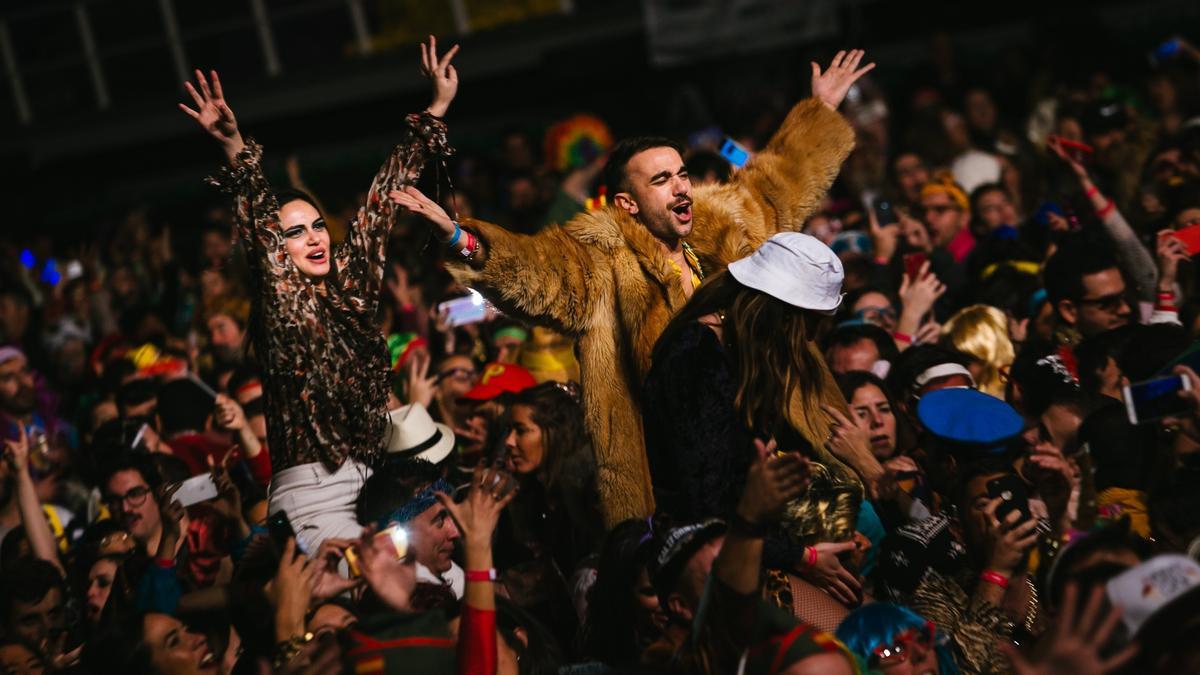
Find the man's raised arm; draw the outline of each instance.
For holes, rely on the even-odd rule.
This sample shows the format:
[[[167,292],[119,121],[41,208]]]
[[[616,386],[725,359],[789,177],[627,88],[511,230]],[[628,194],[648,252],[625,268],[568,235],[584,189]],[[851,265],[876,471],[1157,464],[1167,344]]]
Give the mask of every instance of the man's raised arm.
[[[874,63],[859,67],[864,54],[861,50],[839,51],[823,73],[817,63],[812,63],[812,97],[796,104],[768,144],[734,178],[734,184],[743,187],[762,208],[764,219],[764,238],[782,230],[799,230],[805,219],[817,209],[854,145],[854,131],[837,110],[852,85],[874,67]]]

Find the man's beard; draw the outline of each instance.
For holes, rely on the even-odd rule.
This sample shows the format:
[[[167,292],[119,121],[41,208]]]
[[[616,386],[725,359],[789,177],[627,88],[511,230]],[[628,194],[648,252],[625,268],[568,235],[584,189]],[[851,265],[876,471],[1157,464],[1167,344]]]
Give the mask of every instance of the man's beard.
[[[244,357],[240,348],[224,346],[214,346],[212,349],[213,360],[217,363],[223,365],[240,365]]]
[[[32,387],[21,387],[13,397],[5,399],[0,405],[9,416],[22,417],[33,412],[36,406],[36,395]]]

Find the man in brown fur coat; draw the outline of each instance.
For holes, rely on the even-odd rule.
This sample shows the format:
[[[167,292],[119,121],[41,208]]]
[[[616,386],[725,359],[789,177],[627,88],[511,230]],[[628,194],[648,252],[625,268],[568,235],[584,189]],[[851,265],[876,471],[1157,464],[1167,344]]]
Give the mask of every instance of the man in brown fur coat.
[[[611,153],[604,173],[613,204],[527,237],[472,218],[456,224],[439,206],[412,187],[390,195],[399,205],[434,222],[444,232],[446,245],[463,260],[449,265],[457,280],[478,290],[507,314],[578,337],[584,415],[594,442],[601,495],[608,525],[652,513],[654,506],[638,401],[654,344],[672,316],[685,304],[702,276],[748,254],[777,231],[798,229],[818,206],[854,144],[854,133],[836,110],[852,84],[875,65],[859,68],[862,51],[839,52],[825,73],[813,62],[812,98],[796,104],[770,142],[725,184],[691,188],[678,144],[665,139],[636,138],[620,142]]]

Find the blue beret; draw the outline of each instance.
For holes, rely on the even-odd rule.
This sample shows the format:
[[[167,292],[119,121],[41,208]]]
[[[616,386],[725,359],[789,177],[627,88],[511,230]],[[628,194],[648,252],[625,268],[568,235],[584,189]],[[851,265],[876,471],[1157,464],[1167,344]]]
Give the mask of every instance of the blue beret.
[[[1005,443],[1019,435],[1024,427],[1024,420],[1010,405],[999,399],[973,389],[963,388],[949,388],[934,391],[924,395],[919,401],[917,411],[919,420],[930,433],[940,439],[989,453],[1001,452]]]

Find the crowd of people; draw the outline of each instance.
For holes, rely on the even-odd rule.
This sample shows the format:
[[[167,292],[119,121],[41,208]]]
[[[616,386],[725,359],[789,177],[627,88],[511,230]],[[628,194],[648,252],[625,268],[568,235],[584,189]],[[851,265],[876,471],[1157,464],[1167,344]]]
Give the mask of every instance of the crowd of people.
[[[1014,101],[956,71],[951,60],[911,90],[885,96],[860,49],[811,65],[811,95],[780,114],[768,131],[714,145],[709,137],[612,139],[591,129],[588,144],[540,153],[526,134],[507,134],[498,161],[454,155],[450,108],[459,87],[454,55],[431,38],[419,50],[433,102],[402,119],[398,143],[365,191],[350,199],[310,192],[293,157],[286,185],[268,182],[263,147],[243,133],[217,73],[196,72],[181,108],[224,153],[209,182],[222,196],[188,250],[152,210],[131,211],[106,237],[80,244],[10,233],[0,276],[0,662],[4,673],[666,673],[1017,673],[1200,673],[1200,303],[1191,260],[1200,238],[1200,49],[1172,37],[1139,81],[1117,83],[1103,70]]]

